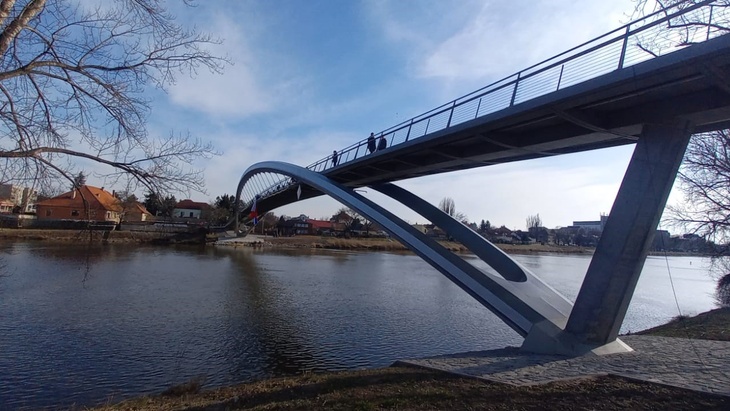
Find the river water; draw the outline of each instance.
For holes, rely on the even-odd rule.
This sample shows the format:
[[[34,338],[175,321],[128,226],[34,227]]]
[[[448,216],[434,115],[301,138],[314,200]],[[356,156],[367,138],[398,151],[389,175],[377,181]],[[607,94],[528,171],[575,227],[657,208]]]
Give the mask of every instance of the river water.
[[[521,338],[476,301],[419,258],[411,254],[209,247],[195,248],[155,248],[115,245],[86,247],[40,243],[0,243],[0,409],[33,408],[95,403],[162,391],[169,386],[203,375],[208,387],[297,373],[386,366],[398,359],[489,349],[521,344]],[[694,314],[714,308],[714,283],[707,273],[708,260],[697,257],[651,257],[647,260],[622,331],[636,331],[663,323],[679,313]],[[573,301],[590,260],[588,256],[526,255],[514,257]]]

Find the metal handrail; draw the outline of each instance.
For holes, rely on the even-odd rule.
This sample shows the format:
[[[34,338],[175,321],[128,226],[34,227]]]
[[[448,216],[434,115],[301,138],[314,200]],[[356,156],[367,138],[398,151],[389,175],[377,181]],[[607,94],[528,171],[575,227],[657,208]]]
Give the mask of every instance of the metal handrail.
[[[717,8],[726,13],[730,6],[718,6],[718,0],[705,0],[685,7],[682,3],[655,12],[611,31],[460,97],[374,134],[378,138],[386,138],[388,148],[422,137],[434,132],[514,106],[521,103],[594,78],[612,71],[619,70],[657,56],[634,44],[630,40],[645,34],[651,34],[652,29],[664,30],[660,25],[697,12],[697,24],[707,25],[705,40],[723,34],[716,22],[723,19],[718,16]],[[338,151],[338,166],[367,155],[367,137]],[[286,176],[255,190],[262,198],[284,190],[297,184]],[[320,172],[335,167],[331,154],[307,166],[311,171]],[[667,45],[672,45],[672,39],[666,39]],[[250,208],[253,196],[246,204]],[[681,48],[676,46],[672,51]]]
[[[599,76],[608,72],[624,68],[653,57],[650,53],[646,52],[646,58],[635,61],[627,58],[635,56],[627,54],[630,39],[679,17],[685,16],[695,11],[712,10],[717,0],[707,0],[684,7],[680,4],[653,13],[640,19],[636,20],[559,54],[426,112],[376,133],[376,137],[383,136],[388,142],[389,148],[463,122],[486,115]],[[366,155],[367,137],[342,149],[337,151],[338,157],[338,166]],[[310,170],[319,172],[333,167],[331,154],[307,166]],[[499,103],[500,93],[505,91],[510,94],[509,99],[499,108],[489,111],[484,103]],[[610,59],[594,61],[590,58],[594,53],[603,58],[606,54],[618,54]],[[710,23],[713,15],[708,12],[708,18],[701,22],[708,25],[706,39],[710,38]],[[476,105],[477,109],[464,113],[458,112],[470,103]],[[423,132],[416,135],[414,127],[424,122]],[[586,72],[586,63],[599,66],[591,72]],[[579,80],[565,81],[568,75],[577,75]],[[395,141],[399,134],[405,135],[402,141]],[[572,62],[577,70],[568,73]],[[489,96],[495,96],[495,101],[488,101]],[[437,120],[443,124],[433,125]],[[539,75],[548,75],[542,80]],[[603,65],[612,69],[603,69]]]

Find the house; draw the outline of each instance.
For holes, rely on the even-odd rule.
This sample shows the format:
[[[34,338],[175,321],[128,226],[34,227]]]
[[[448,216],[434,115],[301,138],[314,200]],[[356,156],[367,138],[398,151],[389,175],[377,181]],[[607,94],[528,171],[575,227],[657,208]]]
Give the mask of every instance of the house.
[[[604,228],[607,221],[608,215],[602,215],[600,216],[600,220],[596,221],[573,221],[573,227],[580,228],[590,231],[594,230],[602,232]]]
[[[544,227],[540,226],[541,227],[529,227],[528,229],[529,237],[533,238],[537,242],[543,244],[548,243],[550,238],[548,229]]]
[[[196,219],[200,219],[203,217],[203,213],[209,209],[210,205],[206,203],[200,202],[196,202],[189,199],[186,199],[179,202],[175,207],[173,211],[173,218]]]
[[[429,237],[436,238],[434,239],[444,240],[448,239],[448,236],[446,232],[440,228],[433,224],[425,224],[424,226],[425,230],[425,234]]]
[[[312,230],[310,223],[308,222],[309,218],[302,214],[301,216],[289,219],[286,219],[282,216],[276,225],[276,229],[277,235],[282,236],[304,235],[308,235]]]
[[[14,202],[7,199],[0,199],[0,213],[12,213],[14,207],[16,206]]]
[[[141,203],[137,202],[133,202],[128,204],[124,204],[123,217],[123,222],[143,222],[152,221],[152,215]]]
[[[330,235],[334,233],[334,229],[333,227],[334,223],[331,221],[318,220],[312,219],[308,219],[307,222],[309,225],[310,230],[310,234],[315,235]]]
[[[426,226],[426,225],[415,223],[417,224],[412,224],[412,227],[416,229],[418,231],[423,234],[427,234],[428,230],[428,229]]]
[[[520,241],[519,237],[514,237],[513,232],[504,226],[500,227],[492,230],[492,234],[488,239],[493,242],[498,243],[509,244],[513,244]]]
[[[119,223],[123,209],[121,201],[102,188],[85,185],[78,188],[47,200],[36,203],[37,215],[38,220],[82,220],[103,221]],[[84,198],[88,203],[88,214],[87,216]]]

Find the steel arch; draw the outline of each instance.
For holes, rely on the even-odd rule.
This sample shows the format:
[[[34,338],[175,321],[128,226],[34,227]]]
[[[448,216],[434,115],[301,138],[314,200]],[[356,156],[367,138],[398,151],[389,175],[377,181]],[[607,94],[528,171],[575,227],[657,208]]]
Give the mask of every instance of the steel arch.
[[[352,190],[331,180],[323,175],[289,163],[269,161],[255,164],[248,168],[241,177],[236,193],[236,204],[240,201],[241,192],[247,181],[256,174],[268,172],[287,175],[302,183],[309,185],[345,204],[372,221],[376,222],[392,235],[431,265],[493,312],[518,333],[526,337],[535,324],[548,324],[556,330],[562,329],[570,312],[571,303],[548,287],[533,275],[523,268],[519,267],[525,277],[523,281],[511,281],[489,272],[484,272],[448,250],[382,207]],[[412,199],[406,199],[406,205],[423,211],[425,202],[418,204]],[[393,193],[398,190],[378,188],[402,199],[407,196]],[[551,303],[558,300],[557,305]],[[440,225],[447,220],[441,220]]]

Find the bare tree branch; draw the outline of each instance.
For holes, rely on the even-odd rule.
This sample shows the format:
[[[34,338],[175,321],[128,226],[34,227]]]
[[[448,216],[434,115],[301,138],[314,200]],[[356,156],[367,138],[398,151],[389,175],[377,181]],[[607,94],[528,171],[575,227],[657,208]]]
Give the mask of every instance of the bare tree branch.
[[[164,88],[174,83],[177,75],[193,75],[202,68],[219,73],[229,61],[209,53],[208,46],[219,42],[209,36],[183,28],[168,14],[160,0],[117,0],[89,8],[88,4],[65,0],[0,0],[0,158],[5,160],[2,176],[3,181],[25,181],[35,178],[55,178],[73,174],[75,159],[85,159],[109,167],[108,177],[128,176],[142,186],[157,192],[204,191],[203,172],[192,165],[198,160],[218,154],[212,147],[188,135],[171,133],[167,136],[149,136],[145,121],[150,113],[149,99],[144,95],[150,86]]]

